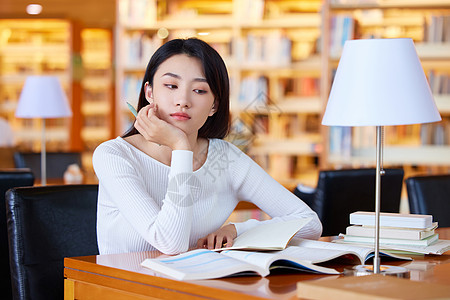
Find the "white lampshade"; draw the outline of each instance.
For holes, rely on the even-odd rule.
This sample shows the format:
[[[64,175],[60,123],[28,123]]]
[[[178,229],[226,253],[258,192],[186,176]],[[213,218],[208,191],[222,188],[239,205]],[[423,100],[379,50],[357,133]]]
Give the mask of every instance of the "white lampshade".
[[[412,40],[408,38],[400,39],[378,39],[350,40],[345,43],[341,58],[335,76],[322,122],[323,125],[340,126],[372,126],[401,125],[434,122],[441,120],[425,75]]]
[[[21,93],[16,111],[15,116],[19,118],[59,118],[72,116],[72,114],[66,95],[63,90],[59,81],[58,77],[52,76],[28,76]]]

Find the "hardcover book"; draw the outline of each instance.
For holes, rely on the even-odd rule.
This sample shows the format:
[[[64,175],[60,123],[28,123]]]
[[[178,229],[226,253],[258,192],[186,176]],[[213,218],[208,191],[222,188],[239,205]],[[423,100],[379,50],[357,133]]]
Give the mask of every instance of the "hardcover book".
[[[407,214],[393,213],[380,213],[380,226],[396,227],[417,228],[427,228],[432,226],[432,215]],[[363,225],[368,225],[375,226],[375,212],[367,212],[359,211],[350,214],[350,224]]]
[[[427,246],[408,245],[388,244],[380,244],[380,249],[386,252],[400,252],[412,254],[428,254],[441,255],[450,250],[450,240],[437,240],[437,241]],[[350,242],[343,239],[339,239],[332,241],[335,243],[365,247],[373,248],[375,246],[372,244],[365,243],[359,242]]]
[[[435,228],[437,228],[437,222],[434,222],[432,226],[428,228],[424,229],[393,227],[380,227],[380,238],[402,239],[411,240],[421,240],[435,234]],[[354,225],[346,227],[346,235],[368,237],[375,237],[375,226],[368,226]]]
[[[380,245],[396,245],[419,246],[427,246],[431,245],[437,241],[438,241],[438,233],[428,237],[421,240],[409,240],[405,239],[385,238],[380,238],[379,241]],[[349,235],[339,234],[345,239],[343,240],[349,242],[364,243],[368,243],[373,245],[375,241],[374,237],[355,236]]]

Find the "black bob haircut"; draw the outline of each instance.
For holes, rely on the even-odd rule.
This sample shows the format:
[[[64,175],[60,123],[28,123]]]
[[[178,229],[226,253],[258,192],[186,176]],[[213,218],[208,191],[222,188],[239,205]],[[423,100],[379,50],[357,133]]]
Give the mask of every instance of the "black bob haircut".
[[[145,97],[144,85],[147,81],[153,87],[153,78],[160,65],[169,58],[175,55],[182,54],[199,59],[203,67],[204,74],[214,96],[215,103],[217,104],[215,113],[207,119],[203,126],[199,130],[198,137],[205,138],[217,138],[222,139],[227,136],[230,126],[229,95],[230,97],[228,73],[224,61],[214,48],[202,40],[195,38],[189,38],[185,39],[173,39],[162,45],[153,55],[148,63],[140,90],[137,111],[141,109],[145,106],[149,104]],[[134,125],[121,137],[127,137],[139,133]]]

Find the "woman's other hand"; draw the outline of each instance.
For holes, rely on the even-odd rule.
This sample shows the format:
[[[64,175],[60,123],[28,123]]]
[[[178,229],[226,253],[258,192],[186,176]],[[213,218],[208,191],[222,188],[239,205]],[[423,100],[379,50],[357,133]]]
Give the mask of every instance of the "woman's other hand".
[[[236,238],[237,234],[235,226],[233,224],[229,224],[222,227],[216,231],[210,234],[205,237],[198,240],[197,244],[197,248],[217,249],[224,247],[231,247],[235,238]]]

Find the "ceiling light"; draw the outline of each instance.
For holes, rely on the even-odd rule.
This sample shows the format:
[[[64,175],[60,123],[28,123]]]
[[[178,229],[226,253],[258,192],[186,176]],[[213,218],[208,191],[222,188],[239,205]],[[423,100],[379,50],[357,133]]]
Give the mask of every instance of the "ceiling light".
[[[168,29],[163,27],[161,28],[157,31],[157,34],[158,38],[162,39],[166,39],[168,37],[169,33]]]
[[[39,4],[29,4],[26,9],[27,13],[31,15],[37,15],[41,13],[42,11],[42,6]]]

